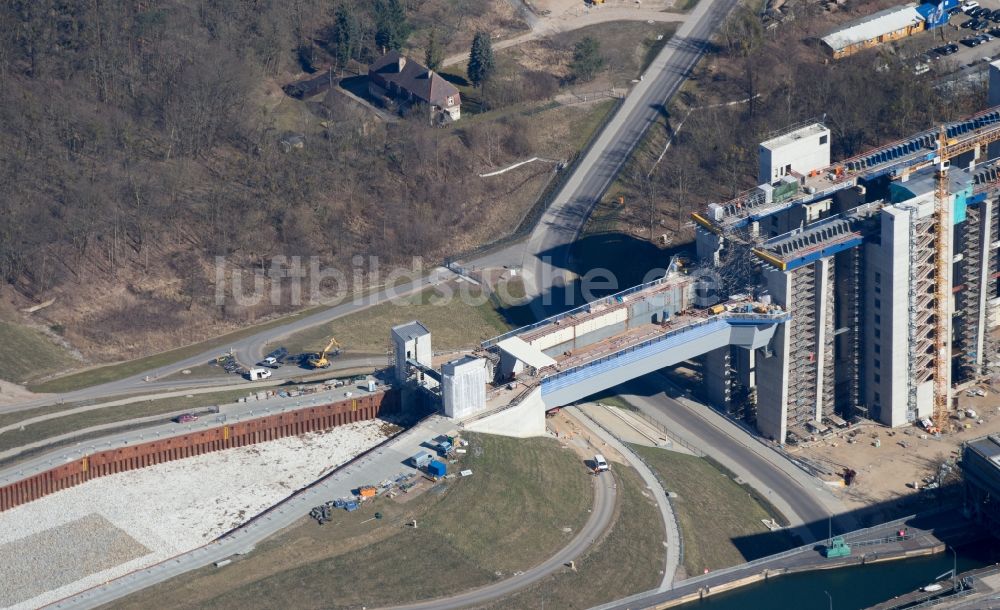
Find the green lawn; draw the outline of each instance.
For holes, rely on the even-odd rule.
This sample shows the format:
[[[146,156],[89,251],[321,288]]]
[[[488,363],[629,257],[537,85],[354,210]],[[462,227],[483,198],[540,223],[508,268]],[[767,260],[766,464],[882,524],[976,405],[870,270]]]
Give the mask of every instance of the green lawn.
[[[709,460],[656,448],[631,445],[632,449],[641,455],[659,476],[668,491],[677,493],[677,497],[671,500],[680,528],[684,551],[683,566],[689,576],[701,574],[705,569],[714,570],[742,563],[748,559],[768,555],[797,545],[793,537],[785,531],[776,533],[749,549],[740,550],[735,543],[740,537],[768,532],[760,520],[775,517],[785,520],[783,516],[768,511],[750,491],[734,481],[729,473],[723,471]]]
[[[65,349],[55,343],[42,332],[22,325],[0,321],[0,378],[15,383],[23,383],[65,369],[76,362]]]
[[[569,542],[588,517],[592,502],[591,479],[578,458],[551,439],[519,439],[471,434],[469,452],[462,458],[461,467],[473,470],[473,476],[451,480],[403,504],[382,498],[354,513],[337,512],[333,522],[321,527],[307,518],[258,546],[256,550],[225,569],[207,568],[178,577],[115,603],[116,608],[170,607],[175,608],[344,608],[377,607],[436,597],[487,584],[538,564]],[[375,510],[383,514],[382,520],[371,520]],[[410,519],[417,519],[418,529],[407,526]]]
[[[615,522],[607,536],[576,561],[577,571],[561,571],[514,595],[488,606],[496,610],[535,608],[583,609],[654,588],[661,582],[665,561],[664,532],[661,516],[652,498],[638,474],[631,468],[616,466],[613,471],[617,479],[620,504]]]
[[[47,420],[29,425],[21,429],[9,431],[0,434],[0,451],[4,451],[45,439],[94,426],[184,410],[194,410],[207,406],[231,403],[251,393],[246,389],[193,395],[189,398],[185,397],[168,398],[138,402],[129,404],[92,410]],[[0,415],[0,425],[9,425],[33,417],[72,408],[68,405],[58,405]]]
[[[441,288],[430,288],[418,294],[375,306],[335,320],[331,324],[318,326],[302,331],[276,343],[285,346],[293,353],[321,350],[331,334],[336,337],[345,352],[360,354],[382,354],[386,352],[391,327],[415,319],[421,321],[431,332],[434,351],[476,347],[481,341],[507,331],[509,327],[488,298],[484,297],[479,289],[466,282],[452,282]],[[460,288],[468,291],[474,302],[466,303],[460,296]],[[455,296],[446,298],[449,293]]]

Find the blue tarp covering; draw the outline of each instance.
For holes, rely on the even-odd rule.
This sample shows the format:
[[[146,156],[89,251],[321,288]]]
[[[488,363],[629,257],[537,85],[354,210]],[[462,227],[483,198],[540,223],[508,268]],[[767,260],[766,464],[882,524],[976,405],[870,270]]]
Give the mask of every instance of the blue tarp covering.
[[[929,2],[918,6],[916,10],[925,19],[926,25],[926,29],[932,29],[948,23],[950,15],[948,11],[954,8],[958,5],[958,0],[945,0],[940,4]]]

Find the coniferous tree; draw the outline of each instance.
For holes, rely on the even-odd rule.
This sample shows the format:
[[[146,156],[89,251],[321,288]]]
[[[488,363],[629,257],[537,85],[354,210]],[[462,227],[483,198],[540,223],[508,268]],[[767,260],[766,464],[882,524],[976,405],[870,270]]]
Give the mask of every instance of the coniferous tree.
[[[494,70],[494,60],[492,47],[489,34],[481,31],[475,34],[470,51],[470,56],[467,69],[467,74],[470,81],[477,87],[481,87],[484,82],[488,81]]]

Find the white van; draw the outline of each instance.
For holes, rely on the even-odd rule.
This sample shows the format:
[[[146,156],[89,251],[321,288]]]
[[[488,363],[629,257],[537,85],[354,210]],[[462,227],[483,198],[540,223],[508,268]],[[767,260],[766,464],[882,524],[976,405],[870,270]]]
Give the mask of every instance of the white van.
[[[967,13],[971,10],[980,6],[979,2],[975,0],[971,0],[962,4],[961,7],[962,12]]]
[[[595,471],[600,472],[608,471],[609,467],[607,462],[603,455],[597,454],[594,458],[595,467]]]
[[[250,381],[255,381],[269,378],[272,375],[272,371],[270,369],[262,368],[251,368],[248,372],[248,376]]]

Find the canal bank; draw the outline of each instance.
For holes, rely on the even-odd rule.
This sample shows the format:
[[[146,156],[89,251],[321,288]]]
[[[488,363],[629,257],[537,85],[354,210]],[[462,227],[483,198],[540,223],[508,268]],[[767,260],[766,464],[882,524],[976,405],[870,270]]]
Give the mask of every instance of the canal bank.
[[[881,562],[834,570],[815,571],[784,576],[754,583],[740,589],[718,594],[681,606],[681,610],[708,608],[712,610],[751,610],[776,608],[825,609],[831,606],[839,610],[863,610],[918,589],[933,582],[936,578],[950,571],[956,563],[959,572],[978,569],[1000,558],[993,542],[961,547],[957,552],[957,558],[950,552],[889,562]]]
[[[845,556],[826,557],[823,552],[826,544],[808,545],[739,565],[681,581],[666,591],[651,591],[601,606],[599,610],[622,610],[640,608],[658,608],[690,607],[765,587],[803,577],[814,577],[818,574],[841,574],[859,569],[874,570],[883,565],[904,564],[919,558],[942,556],[948,546],[970,541],[970,531],[974,535],[970,522],[958,517],[955,510],[940,510],[934,513],[904,518],[846,534],[841,537],[850,545],[850,553]],[[780,596],[762,605],[740,605],[741,610],[748,608],[795,607]],[[886,598],[874,598],[874,604]],[[909,590],[904,586],[900,592]]]

